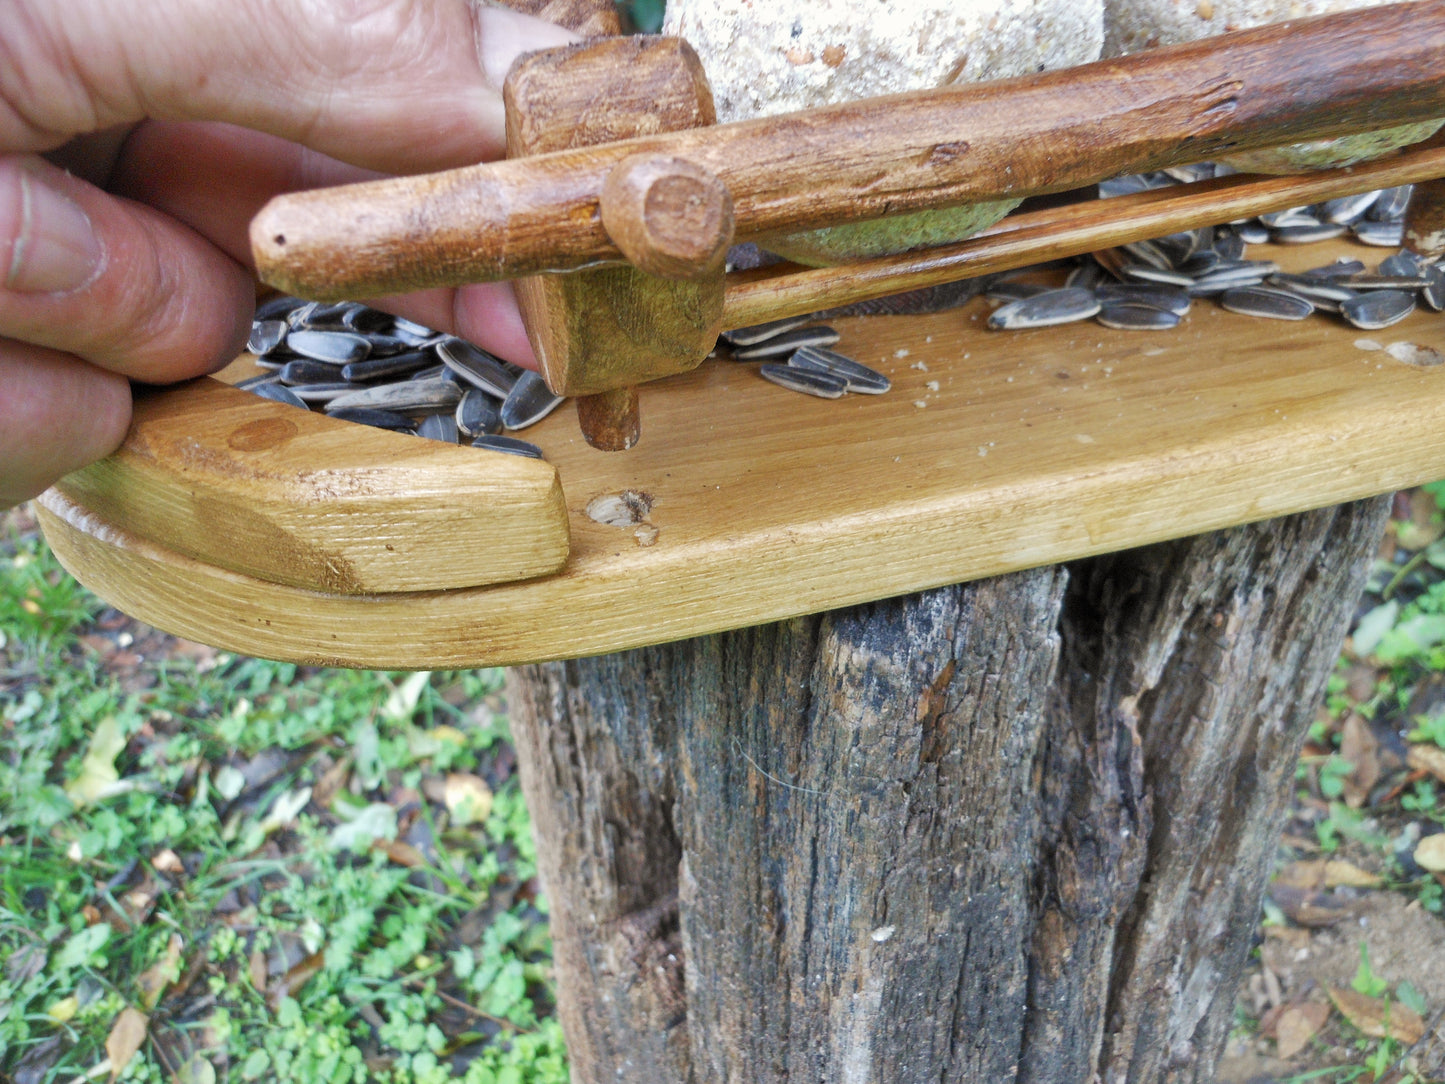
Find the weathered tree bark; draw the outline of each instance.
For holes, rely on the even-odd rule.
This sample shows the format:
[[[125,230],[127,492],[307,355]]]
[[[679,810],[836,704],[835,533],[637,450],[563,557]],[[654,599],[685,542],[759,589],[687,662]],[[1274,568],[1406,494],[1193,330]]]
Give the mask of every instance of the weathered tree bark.
[[[891,1081],[1208,1082],[1224,1041],[1302,738],[1339,648],[1388,510],[1382,499],[768,626],[594,659],[524,668],[511,677],[513,727],[552,912],[561,1012],[577,1084],[622,1080],[664,1084]]]

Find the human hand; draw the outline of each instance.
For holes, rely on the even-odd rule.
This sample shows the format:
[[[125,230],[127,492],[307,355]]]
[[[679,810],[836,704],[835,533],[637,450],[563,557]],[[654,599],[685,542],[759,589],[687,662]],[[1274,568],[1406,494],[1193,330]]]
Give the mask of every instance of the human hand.
[[[0,509],[31,497],[61,476],[116,449],[131,418],[129,378],[161,384],[215,371],[240,353],[247,335],[254,297],[247,232],[250,219],[273,194],[393,173],[426,173],[504,154],[503,77],[519,52],[568,43],[574,35],[536,19],[459,0],[109,0],[0,0],[0,410]],[[527,365],[533,360],[509,285],[488,284],[387,299],[385,307]]]

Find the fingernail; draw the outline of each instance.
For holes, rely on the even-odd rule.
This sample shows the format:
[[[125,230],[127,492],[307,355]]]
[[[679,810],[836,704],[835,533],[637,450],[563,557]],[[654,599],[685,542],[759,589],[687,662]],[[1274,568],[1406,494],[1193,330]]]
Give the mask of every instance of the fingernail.
[[[29,169],[22,167],[12,173],[17,181],[10,204],[13,220],[0,236],[12,239],[4,286],[18,292],[63,292],[78,289],[91,281],[101,267],[102,251],[89,218],[77,204],[51,187]],[[3,221],[4,210],[0,208],[0,227],[7,225]]]

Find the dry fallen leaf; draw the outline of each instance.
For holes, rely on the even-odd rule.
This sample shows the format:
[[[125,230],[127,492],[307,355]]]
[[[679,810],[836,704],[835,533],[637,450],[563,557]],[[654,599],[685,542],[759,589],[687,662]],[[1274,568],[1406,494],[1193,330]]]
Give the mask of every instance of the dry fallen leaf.
[[[126,1007],[118,1016],[107,1038],[105,1045],[111,1068],[111,1082],[116,1080],[145,1040],[147,1030],[148,1018],[134,1007]]]
[[[418,848],[406,842],[394,840],[388,841],[378,840],[373,843],[373,848],[383,851],[392,863],[408,868],[415,868],[425,866],[427,862],[426,858]]]
[[[141,991],[141,1003],[147,1010],[155,1008],[166,988],[179,977],[183,942],[179,935],[173,933],[169,938],[165,952],[157,962],[138,976],[137,983]]]
[[[289,969],[279,983],[275,984],[267,994],[267,1002],[273,1012],[277,1011],[283,998],[294,995],[324,966],[324,952],[318,951],[307,956]]]
[[[1426,837],[1417,844],[1414,853],[1414,859],[1417,864],[1428,871],[1436,873],[1445,872],[1445,833],[1437,833]]]
[[[268,968],[265,952],[258,948],[251,952],[248,962],[248,976],[253,987],[259,992],[265,993],[268,977]]]
[[[159,872],[170,874],[180,874],[184,872],[184,866],[181,860],[172,849],[165,848],[152,857],[150,861],[153,868]]]
[[[1287,1060],[1305,1048],[1309,1042],[1322,1028],[1329,1017],[1330,1005],[1318,1002],[1306,1002],[1286,1006],[1276,1023],[1277,1057]]]
[[[1407,765],[1411,768],[1428,772],[1445,783],[1445,750],[1433,744],[1411,744],[1407,754]]]
[[[1376,1038],[1391,1038],[1409,1045],[1416,1043],[1424,1035],[1424,1022],[1418,1014],[1398,1001],[1372,998],[1351,989],[1326,986],[1328,996],[1344,1017],[1364,1035]]]
[[[1358,906],[1352,901],[1342,899],[1329,892],[1307,890],[1294,886],[1277,882],[1270,885],[1269,895],[1292,921],[1301,926],[1320,927],[1331,925],[1354,916]]]
[[[84,806],[130,789],[129,785],[121,782],[114,762],[126,746],[126,739],[118,722],[109,716],[97,723],[81,765],[79,775],[64,786],[65,792],[77,805]]]
[[[1341,860],[1330,860],[1325,863],[1324,883],[1326,887],[1334,887],[1345,886],[1361,888],[1370,888],[1377,887],[1383,883],[1380,876],[1369,872],[1347,861]]]
[[[452,818],[452,823],[459,826],[484,821],[490,814],[494,796],[484,780],[477,776],[465,773],[449,773],[446,778],[444,786],[444,803]]]
[[[1343,796],[1347,805],[1354,809],[1362,808],[1369,796],[1371,790],[1379,780],[1381,772],[1378,755],[1379,744],[1366,720],[1356,712],[1350,712],[1344,722],[1341,738],[1340,757],[1352,765],[1352,769],[1343,781]]]
[[[1383,881],[1378,875],[1372,874],[1347,861],[1331,859],[1315,859],[1290,862],[1276,874],[1275,883],[1306,890],[1314,890],[1344,886],[1364,888],[1378,887]]]

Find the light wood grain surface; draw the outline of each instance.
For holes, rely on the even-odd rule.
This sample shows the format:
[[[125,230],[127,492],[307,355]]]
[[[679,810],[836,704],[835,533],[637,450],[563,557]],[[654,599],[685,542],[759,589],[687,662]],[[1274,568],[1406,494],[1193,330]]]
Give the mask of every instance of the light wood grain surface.
[[[1424,311],[1383,332],[1360,332],[1322,315],[1297,324],[1246,318],[1201,300],[1173,333],[1128,333],[1087,323],[1013,334],[984,330],[989,304],[979,298],[961,309],[926,317],[868,317],[840,321],[841,349],[891,375],[893,392],[831,401],[805,399],[762,381],[750,366],[723,361],[642,388],[648,439],[622,456],[589,449],[568,417],[554,416],[525,434],[542,445],[561,475],[571,522],[572,554],[562,573],[528,582],[443,592],[361,597],[314,593],[228,572],[117,530],[54,490],[40,501],[46,533],[67,568],[120,607],[170,631],[252,654],[339,665],[422,668],[497,664],[593,654],[752,624],[1252,521],[1445,477],[1445,365],[1407,364],[1402,343],[1445,354],[1445,317]],[[1270,251],[1297,268],[1346,250],[1373,263],[1383,251],[1340,244]],[[625,527],[594,522],[586,508],[599,498],[615,513],[629,491],[634,508],[651,505],[642,522]]]
[[[529,578],[557,571],[568,556],[568,524],[562,491],[553,465],[501,453],[460,447],[347,423],[259,398],[209,379],[138,396],[131,428],[121,451],[62,479],[59,492],[140,537],[153,539],[203,562],[288,585],[347,594],[438,589]]]

